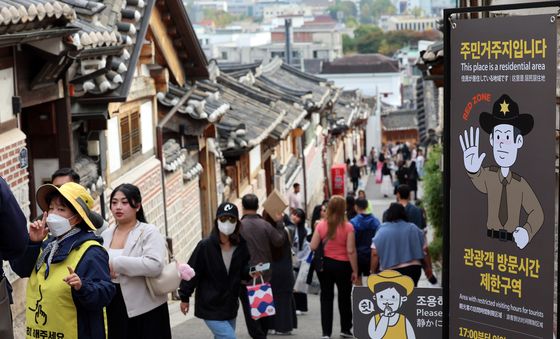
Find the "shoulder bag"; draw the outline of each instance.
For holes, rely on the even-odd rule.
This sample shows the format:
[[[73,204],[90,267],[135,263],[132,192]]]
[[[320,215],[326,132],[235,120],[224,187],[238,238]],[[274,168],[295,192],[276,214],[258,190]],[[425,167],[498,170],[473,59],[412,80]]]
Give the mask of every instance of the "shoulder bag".
[[[146,276],[145,279],[146,285],[152,297],[160,296],[175,292],[179,287],[181,281],[181,277],[178,266],[178,262],[175,260],[173,254],[169,251],[168,242],[164,239],[168,256],[170,258],[169,262],[164,265],[162,272],[158,276],[154,277],[150,277]],[[143,229],[137,241],[142,241],[141,237],[142,237],[144,231]]]
[[[145,277],[147,286],[150,293],[153,297],[164,295],[175,292],[179,287],[181,280],[181,276],[178,267],[178,263],[171,254],[169,263],[165,264],[162,271],[160,275],[156,277]]]
[[[323,272],[324,267],[324,250],[328,241],[328,239],[324,239],[326,240],[321,240],[321,241],[317,248],[314,252],[312,261],[313,265],[314,268],[316,272]]]

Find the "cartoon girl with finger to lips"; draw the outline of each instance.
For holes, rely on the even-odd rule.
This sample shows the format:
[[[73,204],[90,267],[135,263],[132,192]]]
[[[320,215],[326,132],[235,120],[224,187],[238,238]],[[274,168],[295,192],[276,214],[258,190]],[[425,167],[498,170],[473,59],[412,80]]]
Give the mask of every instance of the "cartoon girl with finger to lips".
[[[408,319],[402,314],[397,312],[407,300],[407,297],[414,291],[414,283],[411,278],[393,270],[385,270],[376,275],[369,276],[368,281],[368,286],[374,295],[373,298],[376,305],[378,313],[375,313],[368,325],[368,333],[370,338],[375,339],[416,339],[415,334],[412,326]]]

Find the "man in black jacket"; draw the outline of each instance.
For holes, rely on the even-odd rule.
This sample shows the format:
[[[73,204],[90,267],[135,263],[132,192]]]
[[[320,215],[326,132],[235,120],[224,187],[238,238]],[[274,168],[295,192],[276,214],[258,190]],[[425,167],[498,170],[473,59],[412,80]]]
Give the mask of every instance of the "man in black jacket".
[[[2,266],[4,260],[11,260],[23,255],[27,246],[29,238],[26,219],[18,203],[12,193],[7,183],[0,177],[0,338],[6,339],[13,338],[12,321],[10,308],[11,292],[11,288],[4,274]]]
[[[287,240],[287,234],[284,230],[283,213],[272,217],[276,220],[276,225],[272,225],[260,216],[257,212],[259,205],[258,197],[253,194],[248,194],[242,197],[243,215],[241,222],[241,235],[246,240],[251,258],[250,265],[254,266],[260,263],[272,263],[272,246],[279,247]],[[267,317],[256,320],[252,320],[250,307],[246,288],[241,288],[240,297],[249,334],[254,339],[261,339],[266,338],[269,327],[269,320]],[[266,283],[270,280],[271,276],[270,270],[263,272],[263,279]]]

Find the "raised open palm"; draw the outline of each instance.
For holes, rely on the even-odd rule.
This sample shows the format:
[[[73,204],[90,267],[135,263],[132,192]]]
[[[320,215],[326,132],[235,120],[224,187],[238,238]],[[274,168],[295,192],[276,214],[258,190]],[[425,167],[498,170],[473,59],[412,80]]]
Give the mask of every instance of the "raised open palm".
[[[479,154],[479,128],[477,127],[474,133],[472,125],[470,128],[470,133],[465,129],[464,135],[459,136],[462,149],[464,154],[463,157],[465,169],[470,173],[474,173],[478,172],[486,155],[485,153]]]

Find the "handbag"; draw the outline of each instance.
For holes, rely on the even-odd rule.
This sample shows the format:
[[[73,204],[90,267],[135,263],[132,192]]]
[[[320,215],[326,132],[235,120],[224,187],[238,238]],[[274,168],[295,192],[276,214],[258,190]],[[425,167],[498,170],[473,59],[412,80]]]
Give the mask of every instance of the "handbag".
[[[273,298],[272,289],[270,283],[265,283],[261,275],[261,283],[256,285],[256,280],[257,279],[253,278],[253,285],[247,286],[247,290],[251,314],[252,319],[256,320],[261,318],[270,316],[275,315],[275,307]]]
[[[180,263],[175,260],[173,253],[169,249],[168,245],[166,240],[166,245],[168,256],[170,259],[169,263],[165,264],[165,265],[162,271],[159,276],[153,277],[145,277],[147,287],[152,297],[160,296],[175,292],[178,289],[182,279],[181,274],[179,268]]]
[[[1,275],[0,276],[0,338],[10,339],[13,338],[12,315],[11,317],[10,300],[9,295],[7,287],[7,278]],[[0,266],[2,262],[0,259]]]
[[[178,267],[179,264],[171,257],[170,262],[165,265],[160,275],[156,277],[145,277],[147,287],[152,297],[160,296],[165,295],[169,293],[175,292],[179,287],[181,281],[182,279]]]
[[[328,243],[328,239],[325,240],[320,242],[317,248],[314,252],[312,262],[313,260],[313,266],[316,272],[318,272],[318,273],[323,271],[324,257],[324,249],[327,243]]]
[[[146,276],[145,279],[146,285],[149,291],[150,295],[154,298],[174,292],[178,289],[181,281],[181,275],[179,271],[178,265],[168,247],[167,241],[165,241],[167,251],[170,262],[164,265],[162,272],[158,276],[154,277],[150,277]],[[144,229],[140,234],[138,240],[143,236]]]

